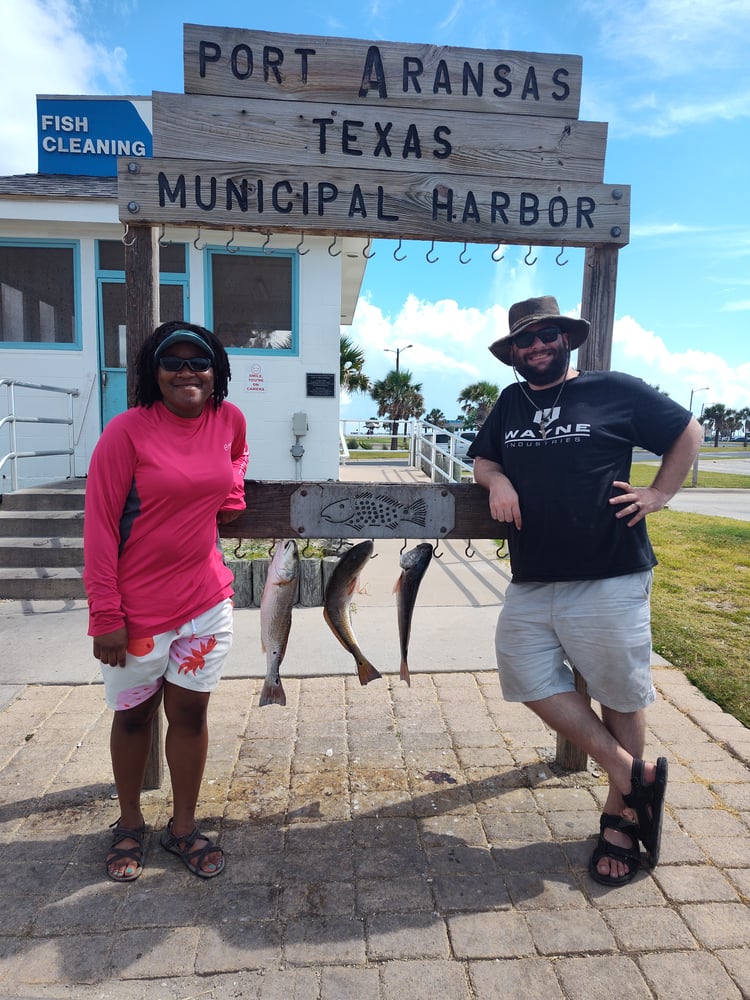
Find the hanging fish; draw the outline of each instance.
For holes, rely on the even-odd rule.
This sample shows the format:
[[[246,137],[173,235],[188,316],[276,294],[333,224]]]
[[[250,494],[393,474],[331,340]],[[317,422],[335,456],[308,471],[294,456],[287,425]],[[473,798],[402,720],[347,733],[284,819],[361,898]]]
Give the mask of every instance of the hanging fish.
[[[401,573],[394,586],[394,592],[398,593],[397,604],[398,623],[401,657],[400,678],[410,686],[410,676],[407,657],[412,617],[419,586],[433,555],[433,546],[428,543],[421,543],[412,549],[402,553],[400,557]]]
[[[270,564],[260,606],[261,639],[262,648],[266,655],[267,670],[259,702],[260,706],[271,704],[286,705],[286,697],[280,677],[280,669],[286,650],[289,633],[291,628],[292,610],[296,597],[300,566],[297,545],[295,539],[289,539],[279,545]]]
[[[366,540],[352,547],[341,557],[333,572],[326,588],[324,600],[324,618],[336,637],[345,649],[355,658],[360,685],[364,685],[373,680],[378,679],[381,675],[360,650],[352,629],[350,615],[350,604],[362,569],[372,554],[374,544],[372,540]]]

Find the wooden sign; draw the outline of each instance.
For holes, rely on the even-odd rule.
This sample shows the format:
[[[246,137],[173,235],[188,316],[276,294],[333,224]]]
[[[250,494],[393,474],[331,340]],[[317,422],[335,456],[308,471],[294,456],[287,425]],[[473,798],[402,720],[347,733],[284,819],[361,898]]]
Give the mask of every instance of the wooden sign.
[[[460,242],[582,246],[601,244],[625,245],[628,241],[630,189],[626,186],[574,182],[556,183],[552,181],[405,172],[384,175],[377,171],[313,167],[306,168],[170,159],[136,160],[121,158],[118,167],[120,221],[127,223],[160,224],[274,232],[283,231]]]
[[[505,117],[466,112],[310,103],[174,94],[155,92],[152,99],[154,157],[182,157],[188,149],[192,158],[262,164],[332,165],[350,169],[373,169],[389,173],[407,170],[432,173],[477,174],[602,182],[607,134],[607,124],[518,115]]]
[[[286,101],[316,101],[384,107],[389,106],[577,118],[579,110],[582,62],[579,56],[478,49],[272,33],[259,31],[185,24],[184,29],[184,73],[186,93],[262,98]]]

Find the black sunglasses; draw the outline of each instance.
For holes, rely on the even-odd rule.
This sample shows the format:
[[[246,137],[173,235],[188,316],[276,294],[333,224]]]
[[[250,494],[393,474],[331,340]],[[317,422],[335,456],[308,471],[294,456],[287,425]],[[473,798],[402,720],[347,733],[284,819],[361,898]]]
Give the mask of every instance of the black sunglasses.
[[[159,358],[159,366],[165,371],[171,373],[176,373],[181,371],[184,365],[187,365],[192,372],[199,373],[203,373],[209,370],[212,366],[212,362],[210,358],[201,356],[185,359],[180,357],[166,355]]]
[[[562,331],[556,327],[548,327],[537,331],[523,331],[512,338],[512,343],[522,349],[526,349],[532,345],[536,338],[540,339],[542,343],[548,344],[554,342],[559,336]]]

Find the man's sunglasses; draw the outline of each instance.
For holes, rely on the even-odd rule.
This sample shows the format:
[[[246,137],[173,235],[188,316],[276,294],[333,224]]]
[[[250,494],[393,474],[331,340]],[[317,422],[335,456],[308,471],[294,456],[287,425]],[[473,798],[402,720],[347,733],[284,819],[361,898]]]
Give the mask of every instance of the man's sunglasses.
[[[171,373],[176,373],[181,371],[186,364],[192,372],[199,373],[207,372],[212,366],[211,358],[200,356],[186,359],[181,357],[165,355],[159,358],[159,366],[165,371]]]
[[[561,330],[556,327],[549,327],[536,331],[524,331],[516,335],[512,339],[512,343],[522,349],[529,348],[538,337],[542,343],[548,344],[553,342],[559,337]]]

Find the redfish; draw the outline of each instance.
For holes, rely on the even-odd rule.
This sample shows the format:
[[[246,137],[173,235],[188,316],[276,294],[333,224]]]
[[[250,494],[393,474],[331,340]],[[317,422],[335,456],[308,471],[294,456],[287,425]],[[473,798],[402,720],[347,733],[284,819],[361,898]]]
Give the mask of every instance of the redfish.
[[[356,662],[359,681],[362,686],[382,676],[362,653],[352,630],[350,615],[350,605],[352,596],[357,586],[360,573],[373,551],[374,545],[373,540],[366,540],[352,547],[341,557],[331,576],[325,592],[323,615],[333,633],[345,649],[352,654]]]
[[[410,686],[410,676],[407,657],[412,617],[419,586],[433,555],[433,546],[428,543],[422,543],[405,552],[400,556],[401,574],[394,586],[394,590],[398,595],[397,613],[401,655],[400,678]]]
[[[278,546],[271,562],[261,600],[260,615],[262,648],[266,655],[267,671],[259,702],[260,706],[271,704],[286,705],[286,697],[280,677],[280,667],[285,654],[292,621],[292,608],[295,602],[300,568],[297,545],[295,539],[288,539]]]

